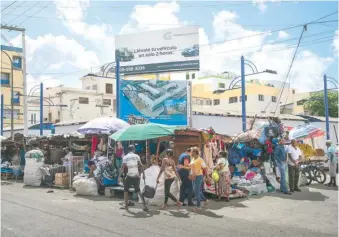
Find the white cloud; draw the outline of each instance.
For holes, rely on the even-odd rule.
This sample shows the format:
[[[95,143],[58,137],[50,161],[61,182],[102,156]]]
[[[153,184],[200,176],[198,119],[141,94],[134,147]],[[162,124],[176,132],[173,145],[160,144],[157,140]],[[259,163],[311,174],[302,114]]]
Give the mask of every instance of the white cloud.
[[[252,4],[258,8],[261,13],[262,11],[262,13],[266,11],[267,9],[267,3],[270,2],[274,3],[275,2],[280,2],[280,0],[252,0]]]
[[[57,12],[62,20],[63,24],[73,33],[77,35],[81,36],[95,47],[96,51],[99,56],[101,64],[109,62],[114,61],[114,43],[115,37],[111,25],[103,23],[101,24],[90,24],[86,23],[85,19],[87,10],[90,5],[90,0],[57,0],[55,1]]]
[[[339,50],[339,30],[336,30],[335,36],[332,44],[335,52],[333,52],[337,55],[335,56],[338,56]]]
[[[179,27],[185,25],[186,23],[179,20],[179,19],[176,15],[180,10],[180,6],[175,2],[168,3],[158,3],[153,6],[149,5],[136,5],[133,11],[130,15],[130,19],[128,23],[123,26],[119,34],[125,34],[138,32],[143,31],[157,30],[162,29]]]
[[[278,34],[278,39],[285,39],[289,38],[289,34],[285,31],[279,31]]]
[[[72,68],[68,71],[73,71],[90,68],[94,65],[98,65],[99,61],[94,51],[87,50],[75,40],[66,38],[64,35],[56,36],[49,34],[43,36],[39,36],[35,39],[26,36],[27,60],[27,71],[30,77],[29,83],[37,84],[41,81],[49,81],[49,84],[60,84],[62,79],[55,79],[58,75],[54,77],[49,76],[45,73],[49,73],[53,70],[59,70],[63,67]],[[10,42],[15,46],[21,47],[21,36],[17,36]],[[74,75],[68,75],[68,79],[71,78],[73,79],[66,82],[73,85],[78,83],[78,78],[75,78]]]

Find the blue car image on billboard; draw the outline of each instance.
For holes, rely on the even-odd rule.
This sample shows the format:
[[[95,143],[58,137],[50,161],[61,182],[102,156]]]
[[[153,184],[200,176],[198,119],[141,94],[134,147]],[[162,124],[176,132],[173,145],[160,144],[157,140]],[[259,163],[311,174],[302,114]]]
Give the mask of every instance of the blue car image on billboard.
[[[182,53],[181,51],[182,56],[186,57],[190,57],[199,56],[199,45],[193,45],[193,47],[184,49],[183,51],[182,49]]]

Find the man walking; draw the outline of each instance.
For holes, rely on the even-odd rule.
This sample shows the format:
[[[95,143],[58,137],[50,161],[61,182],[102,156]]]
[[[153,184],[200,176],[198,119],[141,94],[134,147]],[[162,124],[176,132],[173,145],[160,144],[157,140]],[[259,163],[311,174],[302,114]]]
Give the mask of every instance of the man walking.
[[[298,191],[296,192],[301,192],[301,191],[298,186],[299,182],[299,171],[300,173],[299,167],[299,163],[302,158],[302,154],[300,150],[297,146],[297,143],[295,139],[294,138],[291,142],[291,144],[288,149],[288,164],[289,182],[290,190],[291,192]]]
[[[336,174],[337,158],[335,154],[335,149],[332,145],[332,143],[329,139],[327,142],[326,140],[327,154],[327,155],[329,159],[329,169],[330,181],[327,185],[327,186],[331,187],[329,186],[337,187],[336,182]]]
[[[284,145],[285,145],[285,140],[282,138],[281,138],[276,146],[274,150],[274,159],[281,175],[280,182],[280,189],[282,193],[292,195],[290,194],[292,193],[288,192],[286,182],[286,169],[287,153],[286,153]]]
[[[192,182],[189,178],[190,169],[191,155],[192,150],[191,148],[187,148],[185,152],[180,155],[178,161],[178,171],[181,181],[182,181],[180,189],[180,195],[179,202],[184,203],[185,198],[187,193],[188,195],[188,206],[194,206],[193,199],[193,186]]]
[[[144,198],[140,190],[140,174],[143,173],[143,177],[145,181],[145,176],[143,167],[140,158],[136,153],[135,155],[135,146],[131,144],[128,148],[128,154],[123,157],[122,166],[119,175],[119,180],[120,178],[120,174],[125,173],[124,186],[124,200],[125,204],[123,208],[127,210],[128,210],[129,196],[129,190],[132,186],[133,187],[135,191],[142,200],[144,208],[143,209],[144,211],[148,211],[148,209]]]

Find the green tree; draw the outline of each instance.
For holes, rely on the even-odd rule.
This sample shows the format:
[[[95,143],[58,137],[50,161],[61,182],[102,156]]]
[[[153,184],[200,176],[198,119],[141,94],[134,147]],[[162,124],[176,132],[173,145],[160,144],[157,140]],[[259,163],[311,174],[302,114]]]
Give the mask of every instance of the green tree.
[[[316,114],[320,116],[325,116],[324,96],[324,92],[319,92],[314,94],[313,94],[308,98],[306,103],[305,104],[306,108],[312,113],[310,114]],[[338,92],[328,91],[328,100],[329,116],[332,117],[338,117]]]

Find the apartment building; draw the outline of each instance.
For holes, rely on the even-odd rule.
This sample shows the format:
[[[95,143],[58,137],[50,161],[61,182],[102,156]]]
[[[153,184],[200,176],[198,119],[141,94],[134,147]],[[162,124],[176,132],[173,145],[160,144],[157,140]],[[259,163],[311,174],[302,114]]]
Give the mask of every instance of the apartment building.
[[[24,110],[23,103],[23,97],[19,95],[24,95],[24,85],[22,67],[22,48],[13,47],[1,45],[1,55],[0,59],[1,67],[1,93],[4,98],[4,129],[11,126],[11,93],[13,88],[14,94],[13,102],[14,106],[13,113],[14,122],[14,126],[20,125],[24,125],[24,118],[23,114]],[[13,82],[11,73],[13,68]]]
[[[79,79],[82,81],[82,88],[76,88],[66,87],[62,85],[56,87],[46,88],[44,91],[44,96],[52,106],[45,106],[44,113],[44,121],[56,123],[63,122],[91,120],[97,117],[110,116],[115,116],[115,108],[116,104],[115,100],[116,96],[116,84],[115,79],[102,77],[93,74],[89,74]]]
[[[227,77],[219,75],[211,76],[200,78],[196,80],[192,80],[192,104],[193,108],[209,108],[209,107],[224,113],[230,112],[231,113],[236,113],[241,112],[241,103],[242,101],[240,83],[236,83],[232,82],[234,77]],[[281,89],[281,83],[277,81],[262,81],[255,79],[246,81],[246,109],[248,113],[255,114],[264,114],[268,116],[275,114],[276,115],[280,114],[280,104],[284,103],[286,100],[293,99],[295,94],[295,90],[289,88],[289,85],[286,85],[280,97]]]

